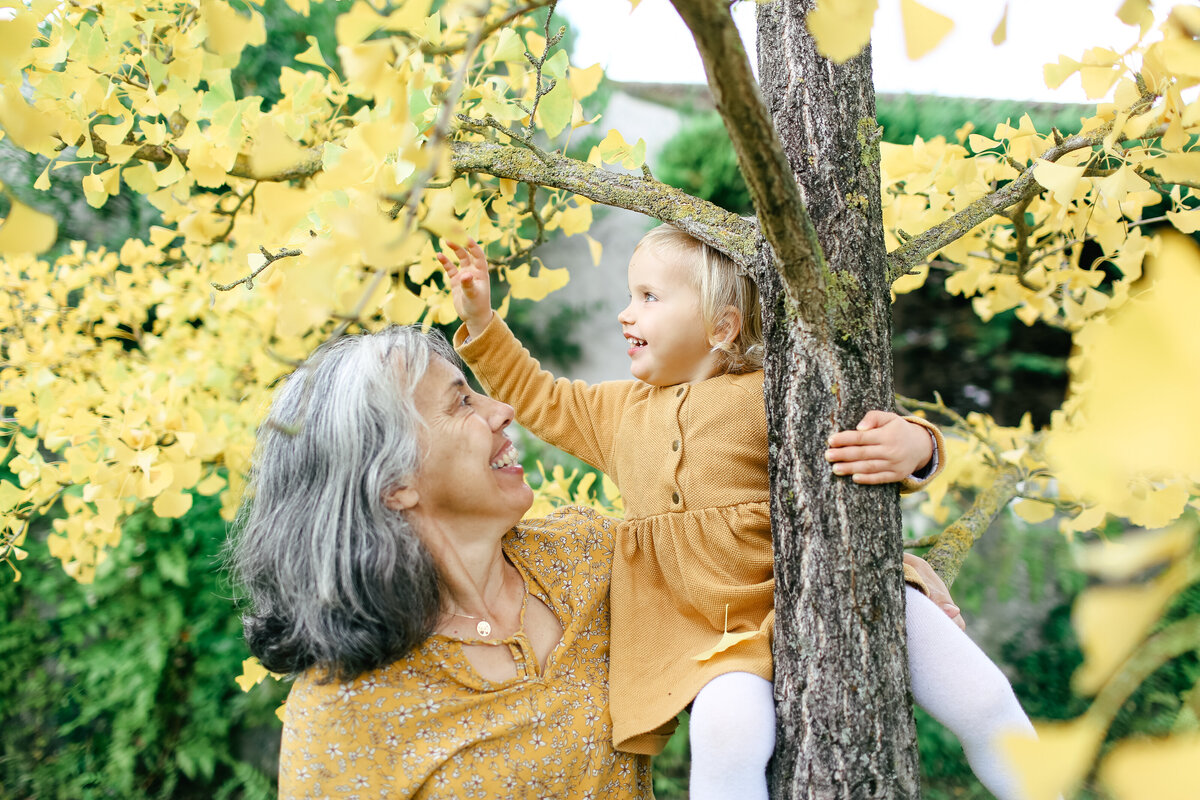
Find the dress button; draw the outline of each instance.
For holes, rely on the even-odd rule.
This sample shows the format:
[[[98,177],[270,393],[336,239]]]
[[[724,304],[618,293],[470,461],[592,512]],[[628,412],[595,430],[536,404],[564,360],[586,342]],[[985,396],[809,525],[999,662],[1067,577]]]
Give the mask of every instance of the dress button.
[[[677,451],[680,449],[681,443],[679,439],[673,441],[671,446],[673,451]]]
[[[679,492],[673,492],[672,495],[672,500],[674,504],[678,504],[680,501],[680,497],[678,493]]]
[[[681,387],[677,389],[676,395],[677,397],[682,396],[685,390],[684,387]]]

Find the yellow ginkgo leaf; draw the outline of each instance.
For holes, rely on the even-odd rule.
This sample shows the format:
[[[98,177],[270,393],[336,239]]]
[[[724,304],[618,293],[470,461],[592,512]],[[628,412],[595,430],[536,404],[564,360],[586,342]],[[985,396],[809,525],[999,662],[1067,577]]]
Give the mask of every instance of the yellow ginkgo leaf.
[[[1028,499],[1022,499],[1013,504],[1013,511],[1025,521],[1035,524],[1043,522],[1049,519],[1054,515],[1056,508],[1052,503]]]
[[[13,199],[8,215],[0,226],[0,255],[39,254],[50,248],[55,242],[57,235],[57,225],[53,218]]]
[[[154,515],[165,518],[177,518],[183,516],[192,507],[192,497],[190,493],[174,491],[161,494],[156,497],[153,504]]]
[[[1196,208],[1180,212],[1170,211],[1166,213],[1167,218],[1173,226],[1181,232],[1187,234],[1191,234],[1200,229],[1200,208]]]
[[[1143,639],[1150,626],[1158,619],[1168,602],[1187,582],[1186,564],[1178,564],[1159,578],[1147,584],[1093,587],[1082,593],[1073,608],[1073,622],[1085,660],[1071,678],[1074,691],[1087,695],[1096,694]]]
[[[742,642],[760,635],[761,630],[753,630],[736,633],[728,631],[728,620],[729,604],[725,605],[725,613],[724,633],[718,643],[711,648],[693,656],[694,660],[703,662],[708,660],[717,654],[729,649]]]
[[[235,678],[235,680],[243,692],[247,692],[252,688],[258,684],[271,673],[263,667],[256,657],[251,657],[243,660],[243,674]]]
[[[266,42],[265,24],[261,14],[251,7],[249,15],[245,15],[222,0],[203,0],[201,7],[204,18],[208,28],[208,34],[205,43],[210,51],[219,55],[237,55],[247,46],[257,46]]]
[[[1153,567],[1181,558],[1189,552],[1195,541],[1197,530],[1191,523],[1179,522],[1163,530],[1134,532],[1128,533],[1118,539],[1104,539],[1076,548],[1074,552],[1075,563],[1082,571],[1113,581],[1128,580]]]
[[[593,265],[598,266],[600,263],[602,252],[602,243],[585,234],[585,238],[588,244],[589,252],[593,262]]]
[[[1073,166],[1039,159],[1034,167],[1034,177],[1037,182],[1050,191],[1056,201],[1063,205],[1069,205],[1074,198],[1075,193],[1080,181],[1083,177],[1085,170],[1084,166]]]
[[[327,70],[333,71],[327,63],[321,51],[319,43],[316,37],[312,35],[307,35],[305,40],[309,43],[309,48],[294,57],[297,62],[321,67]]]
[[[996,27],[993,31],[991,39],[994,46],[1000,46],[1007,40],[1007,22],[1009,7],[1007,3],[1006,4],[1000,20]]]
[[[0,126],[11,140],[25,150],[52,158],[57,156],[56,146],[58,142],[53,135],[56,131],[54,115],[43,113],[29,105],[25,100],[20,89],[20,82],[9,81],[0,90]],[[90,140],[85,140],[84,144],[90,148]]]
[[[1105,733],[1104,728],[1087,715],[1066,723],[1046,723],[1036,725],[1037,739],[1022,735],[1006,737],[1002,745],[1015,765],[1024,789],[1022,796],[1032,800],[1055,800],[1069,795],[1069,790],[1079,782],[1088,772]]]
[[[954,26],[953,20],[913,0],[901,0],[901,14],[906,46],[906,54],[910,60],[917,60],[929,53],[950,33]]]
[[[275,120],[265,116],[259,123],[253,134],[253,143],[250,154],[251,169],[257,176],[271,176],[281,173],[287,168],[299,166],[308,155],[306,150],[295,143]]]
[[[1099,778],[1110,790],[1115,800],[1141,800],[1148,797],[1157,800],[1194,800],[1200,783],[1200,735],[1194,733],[1158,740],[1125,740],[1116,744],[1106,757],[1099,771]]]
[[[13,17],[2,20],[3,34],[0,38],[0,75],[17,75],[28,62],[37,34],[38,18],[34,10],[25,8],[23,3],[6,3],[7,10],[13,13]]]
[[[693,656],[693,660],[702,662],[711,659],[716,655],[733,647],[741,642],[759,636],[760,632],[755,630],[738,633],[725,632],[718,643],[711,648]]]
[[[419,297],[402,285],[397,287],[390,297],[385,300],[382,310],[388,320],[394,323],[404,325],[414,324],[419,321],[426,308],[426,303]]]
[[[1080,67],[1080,63],[1066,56],[1060,55],[1057,64],[1046,63],[1043,68],[1043,75],[1046,86],[1051,89],[1056,89],[1069,77],[1077,72]]]
[[[1173,183],[1194,183],[1200,181],[1200,152],[1189,152],[1185,153],[1172,153],[1145,163],[1152,167],[1163,180]]]
[[[1153,23],[1153,13],[1150,0],[1125,0],[1117,12],[1117,17],[1124,23],[1128,25],[1140,25],[1143,36]]]
[[[575,100],[572,96],[570,84],[567,80],[559,78],[551,91],[542,97],[537,109],[537,115],[538,121],[548,136],[555,137],[570,123]]]
[[[542,265],[535,277],[530,275],[531,268],[528,263],[517,268],[512,268],[507,271],[507,279],[511,287],[511,294],[514,299],[525,299],[539,301],[545,298],[548,294],[565,286],[569,280],[569,272],[566,268],[550,269]]]
[[[818,0],[815,9],[809,13],[806,22],[808,29],[813,35],[820,53],[837,63],[842,63],[858,55],[869,42],[875,14],[878,8],[878,0]]]

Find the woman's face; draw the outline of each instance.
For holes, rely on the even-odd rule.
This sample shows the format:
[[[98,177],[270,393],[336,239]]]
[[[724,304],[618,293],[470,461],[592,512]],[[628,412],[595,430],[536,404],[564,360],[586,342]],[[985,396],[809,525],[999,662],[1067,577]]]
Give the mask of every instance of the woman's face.
[[[411,510],[424,520],[442,529],[477,530],[500,535],[517,523],[531,506],[533,497],[517,459],[517,451],[503,431],[513,419],[513,408],[472,390],[458,369],[442,358],[435,356],[414,392],[414,402],[427,426],[421,435],[422,457],[417,477],[412,483]]]

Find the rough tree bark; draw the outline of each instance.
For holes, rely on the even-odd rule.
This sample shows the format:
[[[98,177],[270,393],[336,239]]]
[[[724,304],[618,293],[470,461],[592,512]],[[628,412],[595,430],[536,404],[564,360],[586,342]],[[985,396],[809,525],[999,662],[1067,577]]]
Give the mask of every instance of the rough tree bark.
[[[900,513],[895,486],[864,488],[832,475],[823,457],[825,434],[855,426],[868,409],[892,407],[891,318],[881,211],[878,134],[869,50],[841,66],[820,57],[803,21],[814,0],[781,0],[758,7],[759,80],[824,254],[825,302],[823,319],[795,313],[778,271],[764,258],[759,271],[767,335],[766,391],[771,446],[772,514],[776,559],[776,694],[778,701],[778,742],[772,773],[772,795],[777,798],[915,798],[920,796],[904,633]]]
[[[864,488],[834,476],[823,458],[828,434],[855,426],[868,409],[892,407],[890,303],[882,225],[877,132],[869,51],[840,67],[819,56],[803,22],[814,0],[778,0],[758,6],[760,96],[722,1],[674,0],[702,54],[716,105],[726,122],[755,204],[763,239],[757,264],[768,342],[766,374],[772,484],[772,517],[776,556],[776,695],[778,702],[777,747],[770,781],[775,798],[916,798],[919,794],[904,635],[900,518],[895,486]]]

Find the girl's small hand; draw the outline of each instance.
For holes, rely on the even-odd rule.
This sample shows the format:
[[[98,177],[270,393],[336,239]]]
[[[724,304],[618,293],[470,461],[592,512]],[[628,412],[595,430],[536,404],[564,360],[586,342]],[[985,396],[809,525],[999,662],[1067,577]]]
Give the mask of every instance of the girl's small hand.
[[[863,484],[878,484],[902,481],[929,462],[933,452],[933,441],[928,431],[894,413],[874,410],[867,413],[855,430],[835,433],[830,439],[826,459],[833,464],[833,471],[838,475],[850,475],[855,482]]]
[[[437,257],[445,269],[451,289],[453,303],[456,311],[467,327],[468,333],[473,337],[481,333],[492,317],[489,268],[483,249],[473,239],[468,239],[466,248],[450,241],[447,245],[458,260],[457,265],[444,253],[438,253]]]

